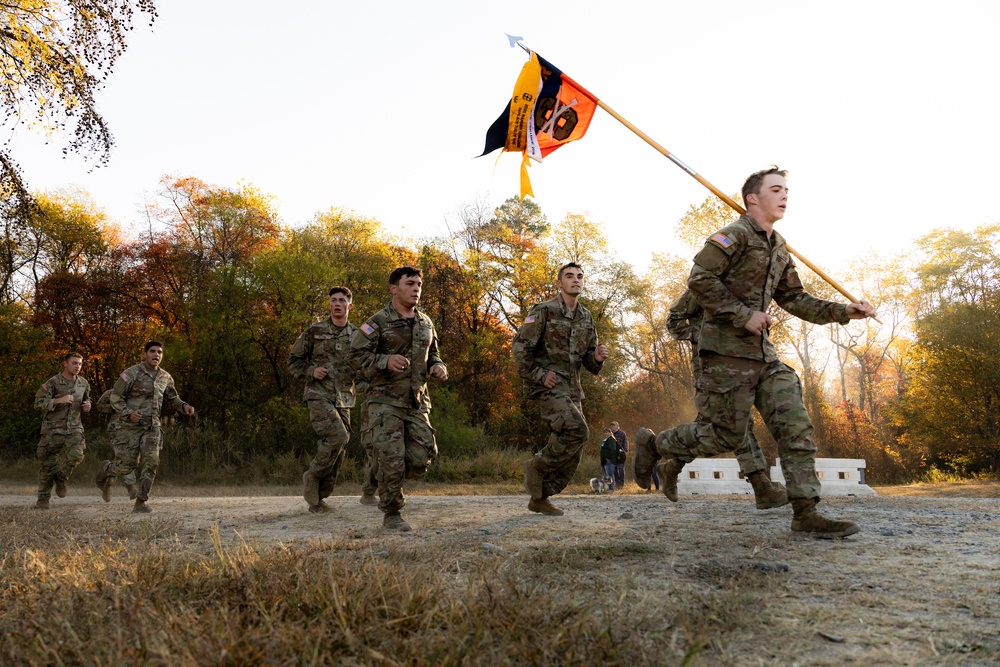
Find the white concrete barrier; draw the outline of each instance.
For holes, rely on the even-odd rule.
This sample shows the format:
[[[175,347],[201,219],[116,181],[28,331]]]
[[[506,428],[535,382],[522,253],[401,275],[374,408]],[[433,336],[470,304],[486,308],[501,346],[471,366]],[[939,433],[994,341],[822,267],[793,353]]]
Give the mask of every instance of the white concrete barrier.
[[[737,494],[752,495],[752,489],[740,471],[738,461],[733,458],[699,458],[686,465],[680,474],[678,484],[678,492],[689,494]],[[850,459],[816,458],[817,474],[822,484],[822,496],[871,496],[878,494],[865,483],[864,471],[866,463],[864,459]],[[784,484],[779,458],[769,472],[772,480]]]

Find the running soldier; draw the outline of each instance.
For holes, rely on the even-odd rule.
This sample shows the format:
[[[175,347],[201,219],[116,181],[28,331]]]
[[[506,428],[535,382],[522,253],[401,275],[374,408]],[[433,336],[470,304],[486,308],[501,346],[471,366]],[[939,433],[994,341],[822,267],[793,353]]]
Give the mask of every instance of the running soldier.
[[[288,358],[287,365],[293,376],[305,380],[304,399],[308,407],[312,425],[318,436],[317,451],[308,469],[303,475],[303,495],[311,512],[328,512],[330,508],[323,500],[332,494],[350,437],[350,410],[355,404],[355,391],[354,372],[350,365],[350,345],[357,328],[348,321],[353,297],[348,287],[337,286],[330,289],[328,306],[331,317],[309,326],[294,343]]]
[[[437,336],[431,319],[417,308],[422,290],[421,270],[405,265],[394,270],[389,277],[390,304],[367,320],[354,335],[352,342],[352,363],[359,374],[367,380],[367,430],[371,440],[380,509],[384,512],[383,526],[386,530],[407,531],[411,528],[399,513],[406,503],[401,489],[405,479],[422,476],[436,457],[438,450],[429,418],[431,402],[427,384],[428,375],[444,382],[448,377],[447,368],[440,357]]]
[[[80,413],[91,411],[90,388],[88,381],[79,375],[83,364],[83,357],[79,353],[70,352],[62,357],[62,371],[45,382],[35,395],[34,406],[44,413],[37,453],[40,464],[36,509],[49,509],[53,485],[59,499],[67,495],[67,482],[72,471],[83,460],[86,444]]]
[[[147,513],[152,511],[147,502],[157,472],[162,441],[160,414],[164,400],[187,416],[194,416],[195,408],[178,397],[171,374],[159,367],[163,357],[162,344],[156,340],[145,343],[143,361],[125,370],[113,386],[110,401],[118,420],[114,443],[115,461],[106,460],[101,463],[95,480],[105,502],[110,502],[112,482],[118,477],[126,477],[137,469],[141,456],[142,462],[140,477],[136,490],[134,513]]]
[[[734,452],[744,478],[750,483],[753,490],[757,509],[771,509],[789,504],[784,487],[770,480],[767,460],[754,434],[751,422],[748,426],[745,440]],[[701,370],[698,348],[698,336],[702,311],[690,290],[686,290],[670,307],[666,329],[676,341],[690,341],[692,357],[691,361],[692,375],[697,386]],[[648,428],[640,428],[636,435],[636,445],[635,472],[637,484],[642,488],[648,490],[659,456],[656,450],[654,432]],[[696,394],[696,400],[704,394]]]
[[[543,419],[548,423],[550,434],[544,447],[530,459],[524,462],[525,486],[531,497],[528,506],[530,511],[557,516],[565,513],[549,501],[549,497],[560,493],[570,481],[580,462],[584,445],[590,434],[582,409],[583,391],[580,382],[581,365],[595,375],[600,372],[609,353],[605,345],[599,344],[593,319],[590,312],[578,301],[584,285],[584,271],[578,264],[571,262],[560,268],[557,274],[556,286],[559,291],[556,297],[533,307],[515,336],[512,347],[518,371],[523,380],[523,390],[528,398],[537,401]]]
[[[711,456],[740,447],[745,441],[753,407],[757,408],[778,444],[787,493],[793,508],[791,530],[825,538],[844,537],[859,532],[856,523],[826,519],[815,510],[822,490],[815,469],[816,446],[812,438],[812,425],[802,400],[801,387],[795,371],[780,361],[767,331],[772,319],[767,312],[772,300],[794,316],[819,324],[875,317],[875,309],[867,302],[846,305],[815,298],[804,291],[783,237],[772,228],[784,216],[788,197],[786,172],[773,168],[752,174],[741,189],[747,213],[709,238],[695,258],[687,285],[704,312],[699,337],[700,374],[697,386],[698,421],[660,432],[655,439],[657,451],[666,461],[657,465],[665,496],[677,502],[677,479],[684,465],[700,456]]]

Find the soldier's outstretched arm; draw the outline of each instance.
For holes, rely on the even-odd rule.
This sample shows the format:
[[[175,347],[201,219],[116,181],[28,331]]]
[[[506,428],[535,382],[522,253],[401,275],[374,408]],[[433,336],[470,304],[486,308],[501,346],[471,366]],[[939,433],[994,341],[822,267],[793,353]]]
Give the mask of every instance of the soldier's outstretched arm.
[[[847,305],[818,298],[805,291],[793,262],[790,261],[778,282],[774,294],[774,300],[785,310],[791,314],[804,320],[817,324],[824,324],[835,322],[845,325],[849,320]]]

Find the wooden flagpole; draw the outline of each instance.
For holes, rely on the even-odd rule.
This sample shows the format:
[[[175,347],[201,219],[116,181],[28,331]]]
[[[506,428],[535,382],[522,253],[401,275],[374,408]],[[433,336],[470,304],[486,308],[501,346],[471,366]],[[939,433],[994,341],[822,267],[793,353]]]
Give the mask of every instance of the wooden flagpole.
[[[691,176],[741,215],[746,213],[745,209],[665,148],[607,105],[596,96],[567,75],[563,74],[563,78],[569,80],[573,85],[596,101],[598,106]],[[812,262],[786,243],[786,248],[789,252],[850,301],[856,304],[861,302],[842,286]],[[518,40],[517,45],[530,54],[532,51]]]

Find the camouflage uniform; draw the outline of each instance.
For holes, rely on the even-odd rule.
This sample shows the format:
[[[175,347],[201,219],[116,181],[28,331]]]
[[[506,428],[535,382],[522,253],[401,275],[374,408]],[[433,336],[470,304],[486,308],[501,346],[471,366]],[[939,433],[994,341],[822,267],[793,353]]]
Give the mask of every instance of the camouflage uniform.
[[[110,401],[118,421],[113,436],[115,459],[107,471],[105,479],[111,481],[116,477],[126,477],[137,469],[140,456],[142,464],[136,498],[143,502],[147,501],[157,472],[162,441],[160,414],[164,400],[168,401],[179,411],[187,404],[177,394],[172,377],[162,367],[152,371],[143,361],[123,371],[111,390]],[[130,416],[136,410],[141,412],[140,420],[136,423],[132,422]]]
[[[81,419],[81,404],[90,399],[90,387],[88,381],[80,376],[70,381],[61,373],[47,380],[36,393],[34,407],[44,413],[41,429],[41,435],[37,450],[37,456],[40,462],[38,490],[38,501],[49,501],[56,480],[66,481],[75,467],[83,460],[85,448],[84,428]],[[73,403],[54,405],[54,400],[72,394]]]
[[[350,345],[357,328],[348,322],[344,327],[337,327],[329,318],[312,325],[303,332],[292,347],[287,363],[289,369],[294,376],[305,380],[304,399],[308,407],[312,426],[319,437],[316,454],[308,469],[319,481],[319,496],[321,500],[331,494],[350,439],[350,408],[355,405],[354,371],[350,364]],[[312,374],[319,367],[327,368],[328,373],[321,381]]]
[[[111,390],[107,389],[101,396],[96,403],[96,410],[101,413],[108,414],[107,431],[109,443],[114,444],[116,440],[116,436],[120,423],[119,417],[111,405],[110,400]],[[134,494],[136,478],[136,474],[134,470],[122,479],[123,482]]]
[[[581,365],[596,376],[604,365],[593,357],[598,341],[592,316],[584,306],[578,303],[575,311],[569,311],[560,296],[533,307],[515,336],[512,347],[518,371],[523,380],[523,389],[527,398],[537,401],[542,418],[548,423],[550,433],[547,443],[535,456],[533,464],[541,475],[543,498],[560,493],[570,481],[581,460],[583,447],[589,436],[589,430],[582,411],[583,390],[580,381]],[[549,371],[556,373],[557,385],[547,389],[542,382]]]
[[[770,238],[751,216],[744,215],[709,238],[696,257],[687,284],[704,313],[699,334],[699,358],[701,373],[697,380],[698,421],[661,432],[656,439],[659,455],[685,463],[697,458],[734,450],[744,444],[753,406],[757,408],[777,442],[789,499],[819,499],[821,487],[815,471],[816,447],[811,437],[812,426],[802,401],[801,386],[795,371],[779,360],[766,328],[760,337],[743,328],[755,311],[767,312],[772,299],[791,314],[817,324],[848,322],[847,305],[818,299],[805,292],[782,236],[773,231]]]
[[[439,453],[429,419],[431,404],[427,383],[428,370],[436,364],[443,364],[439,353],[437,336],[431,319],[418,309],[412,320],[399,314],[391,304],[372,316],[356,332],[352,340],[352,364],[369,382],[366,393],[367,421],[365,428],[374,453],[375,477],[378,485],[379,507],[386,514],[398,513],[405,504],[402,489],[403,479],[422,476]],[[394,373],[387,369],[388,358],[398,353],[409,360],[409,367],[400,372]]]
[[[370,404],[366,396],[362,404],[361,411],[360,438],[365,457],[361,487],[364,495],[371,496],[376,494],[378,487],[377,471],[378,467],[372,439],[371,425],[369,417],[369,408]],[[363,389],[359,387],[360,393],[364,394],[367,388],[366,382]]]
[[[692,348],[692,357],[691,362],[692,374],[696,384],[701,373],[701,361],[698,348],[698,335],[702,311],[690,290],[686,290],[671,306],[668,317],[667,328],[674,340],[689,340]],[[751,421],[746,431],[746,439],[734,452],[742,473],[745,477],[758,472],[762,472],[769,477],[769,467],[765,456],[754,434]],[[700,415],[709,406],[703,405],[704,393],[698,392],[695,396],[695,405]]]

